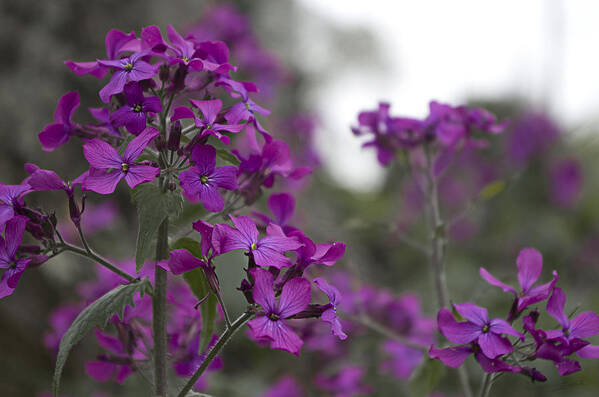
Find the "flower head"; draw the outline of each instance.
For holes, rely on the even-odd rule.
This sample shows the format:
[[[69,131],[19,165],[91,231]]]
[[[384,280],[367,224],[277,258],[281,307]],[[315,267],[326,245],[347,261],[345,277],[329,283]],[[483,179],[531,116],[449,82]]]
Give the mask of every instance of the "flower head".
[[[135,53],[128,57],[117,60],[97,60],[100,65],[113,69],[114,72],[108,84],[100,90],[99,94],[101,99],[104,103],[108,103],[112,95],[118,94],[122,92],[127,82],[133,81],[136,82],[152,78],[156,75],[158,68],[141,59],[149,54],[149,50],[145,50]]]
[[[37,135],[44,151],[50,152],[67,142],[77,129],[79,125],[72,123],[72,118],[75,111],[80,106],[80,99],[77,91],[65,93],[59,100],[54,115],[54,123],[46,125],[42,131]]]
[[[159,98],[154,96],[152,97],[144,97],[142,88],[140,84],[135,82],[131,82],[125,85],[124,90],[126,104],[111,114],[110,121],[114,126],[120,126],[124,125],[130,133],[137,135],[145,129],[148,113],[158,113],[162,111],[162,106]]]
[[[315,278],[313,281],[315,285],[328,296],[330,302],[328,306],[321,315],[322,320],[330,324],[332,334],[343,340],[347,338],[347,336],[343,331],[341,323],[337,315],[337,307],[341,300],[341,295],[337,288],[331,285],[325,280],[322,278]]]
[[[250,271],[254,280],[253,299],[264,309],[264,314],[250,321],[248,325],[256,338],[265,338],[269,340],[271,348],[284,350],[294,354],[298,355],[303,342],[287,324],[284,320],[302,311],[307,307],[311,299],[311,291],[309,281],[303,278],[295,278],[289,281],[283,286],[279,301],[276,302],[273,286],[274,282],[272,274],[264,269],[255,268]]]
[[[20,278],[32,259],[22,259],[17,256],[17,249],[21,243],[28,219],[22,216],[15,216],[6,223],[4,238],[0,237],[0,269],[5,269],[0,282],[0,299],[12,294],[17,285]]]
[[[135,161],[141,154],[146,146],[159,134],[159,131],[152,127],[148,127],[138,136],[131,141],[125,150],[123,156],[118,153],[116,149],[105,142],[97,139],[91,140],[84,145],[84,154],[90,165],[89,175],[85,178],[82,186],[84,190],[91,190],[101,194],[109,194],[115,191],[116,186],[121,179],[125,178],[128,185],[132,188],[140,184],[154,180],[160,172],[159,168],[148,165],[138,164]]]

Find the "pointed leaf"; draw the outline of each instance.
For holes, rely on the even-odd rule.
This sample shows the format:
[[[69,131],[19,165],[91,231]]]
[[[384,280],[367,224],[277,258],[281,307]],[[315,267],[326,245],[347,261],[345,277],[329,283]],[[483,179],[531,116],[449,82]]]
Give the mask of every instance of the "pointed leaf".
[[[124,285],[120,285],[102,296],[88,306],[79,314],[61,340],[57,357],[53,381],[53,392],[55,397],[58,395],[61,374],[65,363],[72,348],[96,327],[104,327],[110,318],[116,313],[121,319],[126,305],[134,306],[133,298],[138,291],[142,297],[146,289],[151,285],[147,278]]]
[[[239,159],[232,154],[228,151],[223,149],[217,149],[216,152],[217,156],[223,160],[227,162],[236,166],[238,166],[240,163]]]

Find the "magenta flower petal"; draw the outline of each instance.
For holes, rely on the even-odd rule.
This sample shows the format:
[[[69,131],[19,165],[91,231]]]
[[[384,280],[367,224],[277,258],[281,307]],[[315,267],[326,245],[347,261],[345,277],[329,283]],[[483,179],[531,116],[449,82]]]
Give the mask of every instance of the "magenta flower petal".
[[[55,122],[70,125],[75,110],[79,107],[80,103],[80,98],[78,92],[74,91],[75,92],[69,92],[64,95],[59,99],[57,107],[54,114],[54,118]]]
[[[295,206],[295,200],[293,196],[287,193],[280,193],[271,195],[268,200],[268,207],[275,217],[277,224],[283,226],[287,224],[293,214]]]
[[[8,257],[14,260],[16,257],[16,253],[18,248],[22,241],[23,236],[28,219],[23,216],[16,216],[7,222],[5,228],[5,234],[6,253]]]
[[[112,172],[108,172],[105,170],[100,170],[91,168],[88,175],[85,178],[82,185],[82,190],[91,190],[101,194],[112,194],[120,180],[124,177],[124,173],[120,170],[113,170]]]
[[[99,91],[99,95],[103,103],[109,103],[111,96],[122,92],[127,81],[127,73],[123,71],[116,71],[111,78],[108,84]]]
[[[520,372],[520,368],[511,365],[501,360],[497,359],[491,359],[486,356],[480,352],[478,352],[474,355],[476,359],[481,366],[484,371],[488,373],[501,372],[510,372],[515,373]]]
[[[555,287],[552,294],[547,303],[546,309],[549,314],[565,329],[569,328],[570,322],[564,312],[565,302],[565,295],[560,287]]]
[[[132,162],[138,158],[141,154],[145,148],[155,137],[159,135],[159,131],[153,127],[146,127],[140,135],[135,138],[130,142],[125,151],[123,157],[127,162]]]
[[[246,216],[235,217],[230,214],[230,218],[238,231],[239,231],[244,241],[249,249],[252,243],[257,243],[259,240],[259,233],[257,229],[255,224],[252,219]]]
[[[203,262],[199,259],[190,254],[187,250],[183,249],[178,249],[170,252],[167,266],[169,271],[174,274],[178,275],[202,266]]]
[[[159,168],[147,165],[132,164],[124,175],[125,180],[131,189],[135,188],[138,185],[144,183],[153,181],[159,174],[160,170]]]
[[[479,270],[479,272],[482,278],[488,283],[492,285],[500,288],[505,292],[510,292],[514,294],[514,295],[518,295],[517,294],[516,290],[512,287],[508,285],[503,283],[496,278],[492,275],[485,269],[481,267]]]
[[[482,326],[486,325],[489,321],[488,313],[487,309],[478,306],[468,302],[454,305],[455,309],[460,315],[473,323],[482,327]]]
[[[568,375],[577,372],[581,370],[581,367],[580,363],[574,360],[566,358],[564,358],[560,361],[556,363],[559,375],[562,376]]]
[[[213,146],[209,145],[196,145],[193,150],[191,157],[196,166],[201,174],[205,175],[209,175],[214,171],[216,162],[216,150]]]
[[[437,318],[439,330],[447,339],[454,343],[461,344],[469,343],[477,339],[482,333],[482,326],[469,322],[457,322],[454,318],[450,310],[446,308],[443,308],[439,310]]]
[[[512,345],[508,339],[497,334],[492,332],[487,332],[481,334],[478,338],[478,343],[482,351],[487,358],[493,359],[504,354],[509,353],[513,351]]]
[[[53,123],[45,126],[43,130],[38,134],[38,138],[41,144],[44,151],[49,152],[54,150],[62,145],[68,141],[70,137],[69,133],[70,129],[63,124],[59,123]]]
[[[173,112],[173,114],[171,118],[171,122],[182,119],[196,119],[195,115],[193,111],[187,107],[183,106],[178,106],[180,107],[175,108]]]
[[[599,358],[599,346],[595,345],[587,345],[576,352],[576,354],[583,358],[593,359],[594,358]]]
[[[573,318],[570,322],[570,338],[588,338],[599,334],[599,316],[592,312],[583,312]]]
[[[277,306],[273,289],[273,277],[271,273],[265,270],[259,268],[255,268],[250,271],[254,279],[255,283],[254,282],[253,296],[254,300],[267,312],[273,312],[276,310]]]
[[[107,34],[105,38],[105,42],[106,52],[108,59],[115,59],[119,56],[121,52],[128,51],[139,51],[139,45],[138,41],[134,32],[131,32],[128,34],[116,29],[111,29]]]
[[[286,351],[292,354],[299,355],[299,352],[304,342],[297,335],[292,328],[283,321],[271,321],[271,328],[272,340],[270,347],[274,349],[278,349]]]
[[[217,189],[215,187],[204,185],[200,182],[198,185],[198,196],[200,201],[204,207],[207,211],[216,212],[221,212],[224,208],[224,201]]]
[[[518,299],[518,311],[522,311],[524,308],[536,303],[540,302],[548,298],[555,285],[558,280],[558,275],[556,271],[552,271],[553,278],[550,282],[530,288],[527,294],[523,296]]]
[[[471,346],[458,346],[439,349],[432,346],[429,350],[429,356],[434,359],[438,359],[446,365],[452,368],[456,368],[460,367],[468,356],[473,352]]]
[[[190,99],[190,102],[194,107],[199,108],[204,117],[203,121],[208,125],[212,125],[214,123],[219,112],[222,107],[222,102],[220,99],[208,100],[203,101]]]
[[[518,269],[518,278],[521,286],[524,293],[528,292],[529,288],[537,281],[540,276],[542,269],[542,255],[536,250],[531,248],[527,248],[520,251],[516,261]]]
[[[514,336],[520,338],[524,342],[524,335],[513,328],[508,322],[500,318],[496,318],[490,321],[489,327],[489,331],[496,334],[505,334]]]
[[[73,72],[78,75],[87,75],[89,74],[97,78],[102,78],[108,73],[108,69],[100,65],[96,61],[88,62],[76,62],[69,60],[62,62]]]
[[[223,188],[227,190],[233,190],[237,189],[238,185],[237,180],[237,168],[234,166],[223,166],[215,168],[213,172],[210,177],[210,181],[216,186]]]
[[[93,139],[85,144],[83,148],[85,157],[93,168],[100,169],[112,169],[110,168],[120,169],[123,162],[116,149],[111,146],[107,143],[98,139]]]
[[[309,281],[301,277],[297,277],[284,284],[281,294],[279,304],[279,313],[282,318],[287,318],[305,309],[311,301],[311,290]]]
[[[212,245],[215,253],[219,255],[237,249],[248,249],[247,241],[239,231],[226,224],[218,224],[214,226],[212,234]]]

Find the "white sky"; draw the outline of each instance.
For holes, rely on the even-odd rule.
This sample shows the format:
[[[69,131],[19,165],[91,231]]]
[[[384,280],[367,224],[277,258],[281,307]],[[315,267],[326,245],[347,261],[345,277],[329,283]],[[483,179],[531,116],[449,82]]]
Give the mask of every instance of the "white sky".
[[[320,84],[310,92],[312,102],[322,115],[323,128],[320,145],[327,169],[337,181],[354,189],[368,191],[380,185],[383,171],[377,166],[373,151],[360,151],[360,142],[351,135],[349,129],[359,111],[376,107],[379,99],[392,102],[392,113],[418,117],[425,116],[430,99],[457,104],[469,97],[496,98],[506,95],[515,95],[539,106],[547,106],[558,120],[570,126],[595,118],[599,104],[599,1],[595,0],[436,0],[298,0],[303,7],[338,26],[365,28],[372,32],[379,43],[386,63],[384,72],[375,73],[358,68],[344,68],[342,72],[332,70],[325,84]],[[306,56],[306,69],[314,61],[314,57]],[[314,39],[309,33],[302,35],[308,43]]]

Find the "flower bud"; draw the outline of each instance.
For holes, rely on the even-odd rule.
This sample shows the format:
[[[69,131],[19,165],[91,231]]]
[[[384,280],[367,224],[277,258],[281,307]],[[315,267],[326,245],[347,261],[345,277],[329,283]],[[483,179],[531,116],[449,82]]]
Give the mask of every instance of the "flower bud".
[[[72,221],[76,227],[79,227],[80,225],[81,216],[81,212],[77,204],[73,195],[72,195],[70,196],[69,197],[69,214]]]
[[[252,293],[252,286],[248,280],[244,279],[243,279],[240,286],[237,290],[241,291],[245,297],[248,303],[252,304],[254,301]]]
[[[167,144],[163,136],[162,135],[158,135],[154,140],[154,143],[158,151],[162,151],[166,149],[166,146]]]
[[[167,146],[170,151],[176,151],[179,149],[181,136],[181,131],[182,129],[179,120],[178,120],[173,123],[172,123],[170,128],[168,142]]]
[[[167,64],[163,64],[160,66],[159,73],[159,77],[160,81],[165,82],[167,82],[168,81],[170,77],[170,72],[169,67]]]

